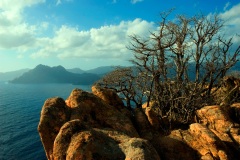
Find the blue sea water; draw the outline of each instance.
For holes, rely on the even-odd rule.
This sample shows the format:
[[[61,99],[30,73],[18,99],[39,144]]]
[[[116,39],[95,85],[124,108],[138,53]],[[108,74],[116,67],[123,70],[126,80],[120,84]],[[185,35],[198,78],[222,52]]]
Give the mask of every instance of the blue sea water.
[[[61,97],[66,99],[74,88],[80,88],[84,90],[89,91],[91,86],[79,86],[68,84],[42,84],[38,85],[30,84],[26,85],[20,84],[9,84],[4,82],[0,82],[0,160],[46,160],[45,153],[38,133],[37,128],[39,122],[41,109],[46,99],[52,97]]]

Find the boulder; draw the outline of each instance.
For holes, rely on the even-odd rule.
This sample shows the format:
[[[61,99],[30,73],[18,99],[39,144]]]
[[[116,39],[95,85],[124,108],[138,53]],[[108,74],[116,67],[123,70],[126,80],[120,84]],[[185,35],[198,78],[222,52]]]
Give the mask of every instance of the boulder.
[[[207,126],[208,128],[213,129],[221,133],[225,133],[230,129],[233,124],[230,119],[226,111],[224,111],[221,107],[217,105],[212,105],[214,106],[206,106],[198,110],[197,111],[197,116],[199,120],[200,123]]]
[[[133,118],[130,110],[129,110],[125,107],[123,102],[116,92],[115,91],[115,90],[107,88],[103,88],[97,85],[93,85],[91,89],[92,89],[92,93],[96,96],[98,97],[108,104],[114,107],[122,113],[129,117],[130,119]]]
[[[135,128],[130,118],[122,112],[118,111],[115,107],[111,106],[98,97],[91,93],[89,93],[79,89],[74,89],[71,93],[66,102],[61,98],[50,98],[45,102],[41,112],[41,116],[40,121],[38,127],[39,134],[45,150],[48,160],[52,159],[53,148],[53,144],[56,137],[60,129],[63,125],[69,121],[77,119],[84,123],[88,126],[96,128],[110,128],[125,133],[131,137],[139,137],[138,133]]]
[[[54,142],[53,155],[53,159],[60,160],[58,159],[75,160],[90,159],[103,160],[118,160],[122,159],[131,160],[137,160],[141,159],[150,160],[158,160],[160,159],[156,151],[151,144],[147,141],[143,139],[139,138],[132,138],[125,134],[111,129],[100,129],[92,128],[83,123],[79,120],[72,120],[63,125],[61,129]]]
[[[162,136],[157,139],[153,143],[156,149],[157,148],[158,148],[158,152],[160,155],[162,159],[171,160],[179,160],[183,159],[187,160],[198,159],[210,159],[214,160],[215,159],[230,160],[234,159],[233,153],[227,147],[212,131],[205,126],[204,125],[197,123],[193,123],[195,124],[191,124],[188,130],[173,130],[170,135],[166,136]],[[235,159],[237,159],[236,156]],[[159,146],[161,147],[156,147]]]
[[[153,131],[161,132],[161,134],[164,134],[169,131],[167,131],[168,126],[170,126],[170,124],[169,120],[166,116],[162,117],[159,114],[161,113],[160,109],[155,101],[150,101],[149,104],[147,102],[142,105],[142,108],[145,113],[146,116]],[[174,123],[172,120],[171,124],[174,125]],[[177,123],[175,126],[179,126]]]
[[[117,108],[120,109],[124,108],[124,106],[123,102],[117,94],[113,89],[103,88],[96,85],[95,85],[90,89],[92,89],[92,93],[103,100],[104,101],[108,104]]]
[[[237,104],[233,105],[231,106],[233,107],[227,106],[223,106],[221,107],[217,105],[213,106],[206,106],[197,111],[197,116],[199,120],[199,122],[207,127],[228,147],[228,152],[232,152],[229,154],[234,156],[234,157],[238,156],[239,158],[240,154],[240,134],[239,136],[240,130],[239,123],[234,123],[234,122],[231,117],[231,113],[236,114],[238,113]]]
[[[193,138],[188,131],[180,130],[173,130],[170,134],[166,136],[162,136],[156,137],[151,141],[160,156],[161,159],[168,160],[197,160],[201,158],[201,157],[197,151],[189,146],[184,139],[184,137],[189,140],[190,140]]]
[[[149,140],[153,138],[151,126],[148,120],[146,115],[142,109],[140,108],[135,108],[134,111],[134,118],[135,126],[140,136],[141,137]]]
[[[139,137],[139,136],[130,118],[123,113],[117,110],[115,107],[111,106],[103,101],[103,100],[91,93],[84,91],[80,89],[74,89],[66,101],[66,103],[71,109],[71,115],[70,120],[78,119],[84,122],[85,122],[90,126],[97,128],[110,128],[114,129],[119,130],[126,133],[130,136],[135,137]]]
[[[46,100],[42,108],[40,121],[38,127],[38,131],[40,135],[46,154],[46,155],[48,159],[52,159],[52,155],[53,143],[59,131],[63,124],[64,124],[68,121],[70,117],[70,113],[69,109],[66,105],[64,100],[61,98],[56,98],[58,97],[54,98],[51,98]]]
[[[160,123],[159,118],[152,108],[150,107],[146,107],[145,109],[145,113],[150,124],[154,131],[159,131],[160,129]]]
[[[218,137],[224,141],[231,142],[236,141],[236,143],[240,144],[239,138],[240,139],[239,135],[240,131],[239,123],[235,123],[233,120],[233,117],[236,121],[238,117],[235,115],[238,115],[239,111],[239,107],[236,102],[236,104],[233,104],[230,108],[230,105],[228,111],[224,111],[226,110],[219,106],[206,106],[197,111],[197,115],[200,123],[203,124],[213,131]]]
[[[162,132],[162,128],[166,125],[163,118],[160,122],[157,115],[158,108],[152,102],[148,107],[136,108],[131,112],[125,107],[116,93],[112,90],[92,86],[93,94],[79,89],[74,89],[65,101],[58,97],[47,99],[42,108],[40,121],[38,127],[39,134],[45,150],[48,160],[68,159],[75,160],[88,159],[106,160],[115,159],[135,160],[142,159],[149,160],[153,159],[178,160],[207,159],[238,160],[240,156],[240,125],[239,127],[240,104],[236,103],[231,106],[206,106],[196,111],[196,123],[190,124],[187,128],[181,129],[169,130]]]
[[[229,160],[233,158],[227,156],[229,151],[228,149],[222,141],[210,130],[205,126],[198,123],[195,123],[190,125],[189,132],[192,137],[193,138],[188,139],[184,139],[188,145],[198,151],[201,156],[201,159],[229,159]]]

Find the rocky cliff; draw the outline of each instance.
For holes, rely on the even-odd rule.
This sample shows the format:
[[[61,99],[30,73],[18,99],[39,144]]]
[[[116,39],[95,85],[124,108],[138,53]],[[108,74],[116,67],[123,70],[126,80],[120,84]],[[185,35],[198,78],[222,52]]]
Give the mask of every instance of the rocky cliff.
[[[141,159],[150,160],[193,160],[204,159],[213,160],[217,159],[226,160],[237,160],[240,156],[240,128],[239,124],[240,120],[240,103],[236,103],[229,107],[228,112],[219,106],[206,106],[197,111],[196,122],[192,124],[185,130],[180,129],[171,131],[167,136],[162,134],[162,127],[157,115],[150,106],[136,109],[131,112],[125,108],[123,102],[113,90],[92,86],[92,93],[86,92],[80,89],[74,89],[68,98],[64,100],[58,97],[48,99],[44,104],[41,112],[41,116],[38,129],[48,160],[61,160],[65,159],[72,160],[79,160],[83,159],[88,160],[143,160]]]

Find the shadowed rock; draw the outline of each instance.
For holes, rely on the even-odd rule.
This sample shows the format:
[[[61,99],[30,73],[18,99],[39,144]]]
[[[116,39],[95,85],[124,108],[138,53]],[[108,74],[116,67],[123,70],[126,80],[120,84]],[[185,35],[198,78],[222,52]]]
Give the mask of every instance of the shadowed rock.
[[[150,143],[145,140],[138,138],[132,138],[123,133],[119,132],[109,129],[108,130],[91,128],[85,125],[79,120],[73,120],[66,123],[61,129],[54,142],[53,155],[54,159],[59,160],[59,159],[74,160],[90,160],[94,159],[99,160],[118,160],[122,159],[137,160],[141,159],[150,160],[158,160],[160,159],[157,153]]]
[[[66,104],[63,99],[59,98],[51,98],[46,101],[42,109],[41,116],[38,128],[39,133],[48,159],[54,159],[53,155],[53,143],[61,127],[67,122],[73,120],[79,120],[87,126],[101,129],[104,128],[108,128],[123,132],[124,133],[131,137],[139,137],[137,132],[128,116],[127,116],[106,103],[98,97],[91,93],[89,93],[79,89],[74,89],[66,101]]]
[[[230,111],[230,116],[235,123],[240,123],[240,103],[235,103],[231,106]]]
[[[153,137],[150,124],[145,113],[144,113],[142,109],[138,108],[137,107],[134,111],[135,119],[135,124],[136,128],[138,131],[140,136],[144,138],[149,140],[153,138]]]
[[[121,99],[113,89],[103,88],[100,87],[96,85],[95,85],[90,89],[92,89],[92,93],[101,99],[106,103],[112,106],[113,107],[114,107],[122,113],[129,117],[130,119],[133,118],[131,113],[124,105],[123,101]]]
[[[93,94],[79,89],[74,89],[71,94],[66,101],[66,103],[71,109],[71,115],[70,120],[78,119],[82,121],[87,123],[90,126],[97,128],[112,128],[123,132],[128,134],[130,136],[135,137],[139,137],[139,136],[133,125],[131,120],[124,114],[112,106],[109,105],[102,100],[98,97]]]
[[[231,110],[230,106],[226,106],[224,107],[229,107],[227,110],[222,107],[216,105],[214,106],[206,106],[197,111],[197,115],[200,123],[206,126],[223,142],[224,142],[228,149],[229,154],[233,156],[233,157],[240,156],[240,137],[239,132],[240,134],[240,129],[239,124],[235,123],[234,122],[231,118],[231,113],[229,116],[229,109]],[[234,104],[233,106],[232,110],[234,108]],[[235,108],[236,110],[237,112],[237,108]]]
[[[64,124],[68,121],[70,117],[70,113],[69,109],[66,105],[64,100],[61,98],[51,98],[47,100],[46,100],[42,109],[41,114],[40,123],[39,121],[38,130],[48,159],[52,159],[52,155],[53,145],[54,140],[63,124]]]
[[[115,107],[119,109],[125,108],[123,103],[122,101],[114,90],[105,88],[102,88],[98,86],[95,85],[91,87],[93,94],[100,98],[108,104]]]
[[[230,109],[224,110],[219,106],[205,106],[196,112],[196,119],[197,123],[190,124],[188,128],[184,130],[178,129],[170,131],[168,136],[161,133],[162,121],[159,121],[156,111],[151,106],[155,105],[152,102],[148,107],[136,108],[133,113],[126,109],[120,99],[114,91],[104,88],[100,88],[96,87],[92,87],[93,93],[86,92],[80,89],[74,89],[65,102],[62,98],[50,98],[45,102],[41,112],[41,116],[38,129],[48,160],[62,160],[66,159],[70,160],[125,160],[159,160],[157,159],[172,160],[218,159],[225,160],[238,160],[240,156],[239,115],[239,103],[232,105]]]
[[[212,132],[206,127],[200,124],[196,123],[193,124],[191,124],[189,129],[187,130],[173,130],[170,135],[166,136],[161,136],[154,142],[155,146],[159,146],[161,147],[157,150],[160,154],[161,158],[169,160],[179,160],[183,159],[187,160],[198,159],[225,159],[225,160],[234,158],[229,155],[228,154],[228,149],[222,141]]]

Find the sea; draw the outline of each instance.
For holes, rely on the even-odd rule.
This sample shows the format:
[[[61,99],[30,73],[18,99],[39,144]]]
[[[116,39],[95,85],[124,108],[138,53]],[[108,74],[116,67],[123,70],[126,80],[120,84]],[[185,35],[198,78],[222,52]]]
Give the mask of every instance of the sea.
[[[90,91],[91,87],[90,85],[82,85],[60,84],[13,84],[5,82],[0,82],[0,160],[46,160],[46,156],[37,129],[40,118],[40,113],[43,105],[46,99],[53,97],[61,97],[65,99],[69,96],[71,92],[74,88],[78,88],[82,89],[86,91]]]

